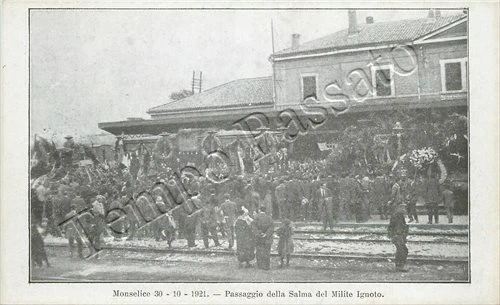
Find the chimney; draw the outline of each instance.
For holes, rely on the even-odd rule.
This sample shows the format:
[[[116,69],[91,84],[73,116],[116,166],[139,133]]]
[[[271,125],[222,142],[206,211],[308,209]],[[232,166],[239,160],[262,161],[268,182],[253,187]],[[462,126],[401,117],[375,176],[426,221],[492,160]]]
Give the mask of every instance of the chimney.
[[[348,31],[348,35],[352,35],[357,33],[358,31],[357,22],[356,11],[354,10],[349,10],[348,13],[349,24]]]
[[[438,9],[436,9],[435,12],[435,17],[437,18],[441,17],[441,11]]]
[[[371,16],[367,16],[366,19],[366,24],[373,24],[374,22],[374,18]]]
[[[291,49],[294,50],[298,49],[300,45],[300,34],[296,33],[294,33],[293,35],[292,33],[292,38]]]
[[[428,14],[428,16],[426,17],[430,18],[434,18],[434,9],[429,9]]]

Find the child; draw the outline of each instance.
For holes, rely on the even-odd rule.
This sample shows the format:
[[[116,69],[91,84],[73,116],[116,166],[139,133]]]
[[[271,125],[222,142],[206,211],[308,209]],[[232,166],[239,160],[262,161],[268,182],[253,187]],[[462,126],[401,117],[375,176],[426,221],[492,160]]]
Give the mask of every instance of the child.
[[[282,226],[278,228],[277,233],[279,237],[278,248],[278,253],[280,257],[281,262],[280,263],[280,268],[283,268],[283,262],[286,257],[286,266],[289,267],[290,256],[293,251],[293,230],[291,226],[291,223],[289,219],[284,219]]]

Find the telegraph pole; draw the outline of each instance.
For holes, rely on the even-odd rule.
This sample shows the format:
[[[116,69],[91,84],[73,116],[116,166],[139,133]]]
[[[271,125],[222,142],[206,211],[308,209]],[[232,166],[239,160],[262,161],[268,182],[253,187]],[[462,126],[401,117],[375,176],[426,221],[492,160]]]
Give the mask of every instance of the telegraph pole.
[[[275,49],[274,40],[274,36],[273,21],[271,18],[271,31],[272,49],[272,57],[271,55],[272,61],[272,77],[273,95],[273,102],[275,109],[276,107],[276,87],[275,68],[274,57]]]

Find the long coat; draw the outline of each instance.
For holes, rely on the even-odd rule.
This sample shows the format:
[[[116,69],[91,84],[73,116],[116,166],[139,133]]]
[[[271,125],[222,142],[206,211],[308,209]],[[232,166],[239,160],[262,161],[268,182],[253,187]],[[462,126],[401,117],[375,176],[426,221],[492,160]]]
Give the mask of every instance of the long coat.
[[[255,217],[252,223],[252,230],[254,234],[256,245],[256,253],[257,267],[261,269],[270,269],[270,256],[271,246],[273,241],[274,227],[274,223],[271,217],[264,213],[258,213]]]
[[[236,251],[237,257],[239,262],[248,262],[252,261],[255,257],[255,243],[251,225],[246,222],[242,217],[238,217],[234,224],[235,226],[236,246]]]

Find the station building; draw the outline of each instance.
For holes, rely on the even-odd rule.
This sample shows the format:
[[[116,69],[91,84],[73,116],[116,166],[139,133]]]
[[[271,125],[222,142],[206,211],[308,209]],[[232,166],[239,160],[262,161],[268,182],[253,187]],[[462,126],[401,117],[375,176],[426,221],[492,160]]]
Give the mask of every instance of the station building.
[[[274,131],[293,129],[307,135],[290,143],[290,151],[300,155],[306,152],[310,156],[321,153],[346,127],[354,125],[372,129],[376,124],[385,124],[388,130],[397,123],[403,130],[418,128],[418,122],[405,126],[404,116],[443,118],[453,113],[468,115],[468,18],[466,12],[443,17],[437,11],[424,18],[386,22],[379,22],[368,16],[364,22],[359,22],[355,11],[348,11],[349,28],[315,40],[302,43],[299,34],[292,34],[290,47],[270,55],[269,60],[273,68],[273,75],[269,76],[235,80],[176,101],[171,101],[147,110],[151,119],[139,119],[99,123],[99,128],[117,136],[127,137],[139,142],[143,137],[153,141],[163,133],[175,133],[187,129],[203,129],[234,130],[237,122],[251,115],[265,116],[264,126]],[[253,122],[255,128],[262,127],[262,118],[259,125]],[[320,121],[319,128],[309,128]],[[379,139],[387,140],[382,133]]]

